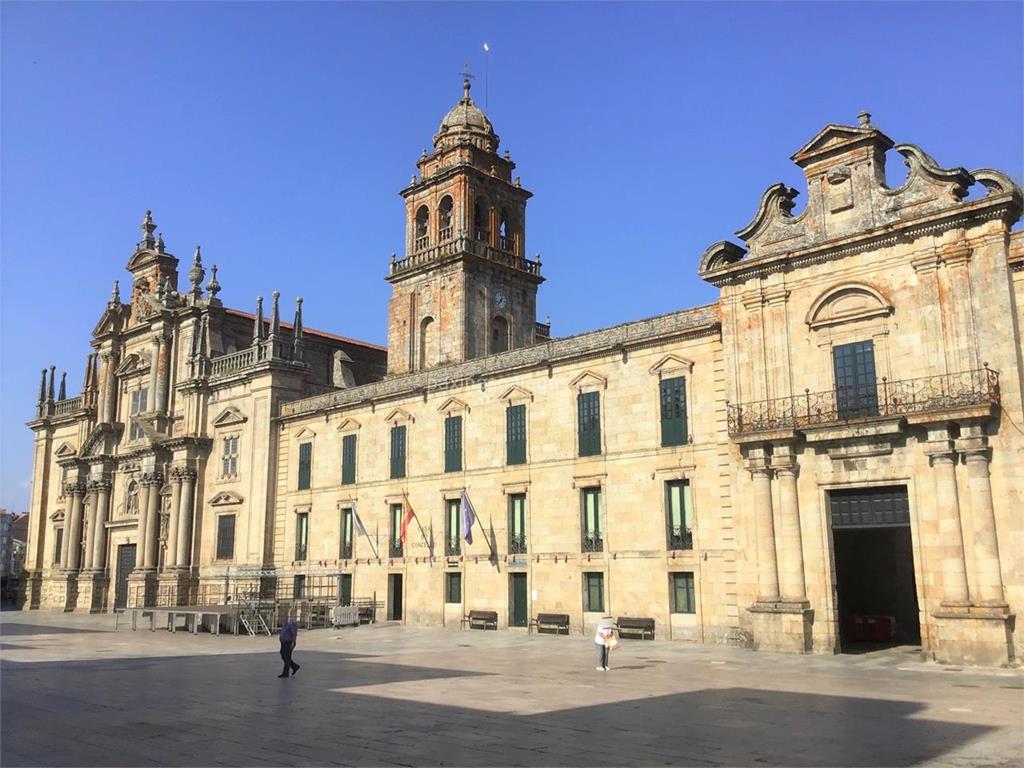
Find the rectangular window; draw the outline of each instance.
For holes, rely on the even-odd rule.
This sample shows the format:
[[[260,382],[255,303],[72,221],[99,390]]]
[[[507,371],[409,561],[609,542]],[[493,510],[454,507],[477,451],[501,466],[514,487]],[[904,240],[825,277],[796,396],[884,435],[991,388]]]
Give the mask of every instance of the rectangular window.
[[[603,552],[603,535],[601,519],[601,490],[598,486],[593,488],[584,488],[581,493],[582,511],[582,552]]]
[[[295,575],[293,583],[293,599],[304,599],[306,596],[306,575]]]
[[[357,435],[351,434],[343,436],[342,443],[342,474],[341,481],[342,485],[354,484],[356,481],[356,455]]]
[[[343,559],[350,559],[353,555],[353,509],[344,507],[341,511],[341,542],[340,557]]]
[[[309,526],[309,512],[296,513],[296,534],[295,561],[306,561],[308,552]]]
[[[216,555],[217,559],[233,559],[234,555],[235,521],[235,515],[222,515],[218,517]]]
[[[447,499],[445,502],[446,513],[445,518],[445,552],[446,556],[457,556],[460,554],[461,530],[461,503],[460,499]]]
[[[838,419],[846,419],[878,415],[878,399],[873,341],[869,340],[833,346],[833,358],[836,392],[836,406]]]
[[[506,413],[506,460],[508,465],[526,464],[526,404],[507,406]]]
[[[694,581],[694,576],[692,572],[676,572],[670,574],[671,613],[695,614]]]
[[[231,478],[236,478],[238,475],[238,443],[239,437],[237,436],[224,437],[222,440],[222,456],[221,477],[226,479]]]
[[[462,574],[458,572],[445,573],[445,602],[450,604],[462,602]]]
[[[142,388],[131,392],[130,411],[130,418],[147,411],[148,388]],[[141,427],[134,419],[129,418],[131,424],[129,436],[132,440],[141,438],[144,433]]]
[[[311,475],[312,453],[313,446],[311,442],[304,442],[299,445],[299,456],[298,479],[297,490],[308,490],[311,486]]]
[[[588,572],[583,574],[584,606],[584,612],[604,612],[604,599],[603,578],[604,574],[599,572]]]
[[[686,383],[685,376],[661,380],[660,385],[661,444],[664,447],[682,445],[687,443],[686,395]]]
[[[445,421],[445,456],[444,460],[445,472],[454,472],[462,470],[462,416],[449,415]]]
[[[390,504],[390,557],[403,557],[403,542],[400,537],[402,520],[404,515],[404,508],[402,503]]]
[[[689,482],[685,480],[674,480],[665,482],[666,504],[666,512],[668,531],[668,550],[681,550],[692,549],[692,520],[691,497]]]
[[[59,565],[62,558],[63,534],[64,533],[63,528],[59,527],[55,529],[55,542],[53,563]]]
[[[406,425],[392,427],[391,434],[390,475],[391,479],[395,479],[404,478],[406,474]]]
[[[526,523],[526,494],[509,494],[509,554],[527,554]]]
[[[578,394],[578,435],[579,449],[578,456],[583,457],[601,454],[600,413],[600,394],[596,392],[587,392]]]

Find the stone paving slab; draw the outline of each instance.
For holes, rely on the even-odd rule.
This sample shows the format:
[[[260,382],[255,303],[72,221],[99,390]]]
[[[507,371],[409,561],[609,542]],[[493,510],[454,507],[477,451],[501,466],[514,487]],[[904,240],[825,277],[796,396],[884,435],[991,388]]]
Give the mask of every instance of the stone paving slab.
[[[116,630],[110,617],[33,613],[1,614],[0,647],[2,765],[428,765],[435,766],[778,765],[889,765],[1015,766],[1023,763],[1024,678],[1019,670],[974,670],[923,663],[907,648],[856,656],[786,656],[724,647],[665,642],[625,641],[612,655],[612,672],[595,671],[590,638],[389,626],[301,632],[295,655],[303,670],[293,679],[281,680],[276,638]]]

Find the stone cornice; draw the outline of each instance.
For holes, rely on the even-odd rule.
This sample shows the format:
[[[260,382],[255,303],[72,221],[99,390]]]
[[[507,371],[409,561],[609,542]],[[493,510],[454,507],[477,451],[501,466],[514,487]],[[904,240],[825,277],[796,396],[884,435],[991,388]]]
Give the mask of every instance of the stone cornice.
[[[556,365],[656,346],[668,341],[718,335],[720,331],[717,303],[568,337],[452,365],[392,378],[283,404],[278,422],[284,422],[313,413],[326,412],[352,405],[378,403],[428,392],[445,391],[476,384],[484,386],[486,381],[534,370],[551,369]]]

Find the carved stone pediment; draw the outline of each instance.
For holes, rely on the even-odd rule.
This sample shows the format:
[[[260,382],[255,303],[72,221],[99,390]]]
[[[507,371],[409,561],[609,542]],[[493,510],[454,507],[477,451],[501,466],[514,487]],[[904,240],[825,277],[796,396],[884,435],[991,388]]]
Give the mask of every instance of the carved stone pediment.
[[[220,412],[214,419],[212,423],[215,428],[220,428],[239,425],[247,422],[247,418],[237,407],[229,406]]]
[[[414,423],[415,419],[409,412],[401,408],[395,408],[386,416],[385,421],[395,425],[405,423]]]
[[[337,431],[342,432],[349,432],[361,429],[362,424],[355,419],[350,417],[345,419],[337,426]]]
[[[151,365],[151,357],[148,353],[139,352],[127,355],[115,370],[115,374],[120,378],[129,377],[140,374],[149,372]]]
[[[82,445],[80,453],[81,457],[97,456],[114,453],[114,443],[123,429],[123,425],[117,424],[100,423],[93,428]]]
[[[244,501],[243,497],[238,494],[231,491],[221,491],[214,495],[208,502],[209,506],[217,507],[228,506],[240,504]]]
[[[312,439],[316,437],[316,432],[308,427],[303,427],[295,436],[295,440],[307,440]]]
[[[880,291],[868,284],[857,282],[848,282],[828,288],[813,302],[805,318],[806,324],[812,329],[887,316],[893,312],[893,306]]]
[[[529,401],[532,402],[534,399],[534,394],[529,390],[518,385],[513,385],[505,390],[498,399],[512,404],[513,403]]]
[[[668,354],[660,359],[655,365],[650,368],[650,374],[659,376],[659,379],[676,375],[692,373],[694,364],[691,360],[675,354]]]
[[[470,409],[469,405],[457,397],[449,397],[438,409],[438,413],[450,414],[463,411],[468,412]]]
[[[49,519],[54,522],[64,521],[65,517],[65,509],[56,509],[49,517]]]
[[[55,452],[54,455],[58,460],[74,458],[77,454],[76,450],[67,442],[62,442]]]
[[[575,377],[570,383],[569,387],[582,392],[597,389],[607,389],[607,378],[593,371],[587,370]]]

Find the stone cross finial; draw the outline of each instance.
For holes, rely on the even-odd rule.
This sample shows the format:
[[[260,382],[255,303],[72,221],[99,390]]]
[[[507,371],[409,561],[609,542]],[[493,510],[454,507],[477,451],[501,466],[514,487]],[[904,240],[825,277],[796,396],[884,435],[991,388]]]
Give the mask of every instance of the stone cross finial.
[[[210,300],[214,300],[222,287],[217,280],[217,274],[218,268],[215,263],[211,268],[211,278],[206,287]]]
[[[195,249],[193,261],[192,265],[188,273],[188,277],[191,285],[191,293],[194,299],[199,299],[202,293],[201,282],[205,276],[205,271],[202,266],[201,259],[201,250],[198,244]]]

